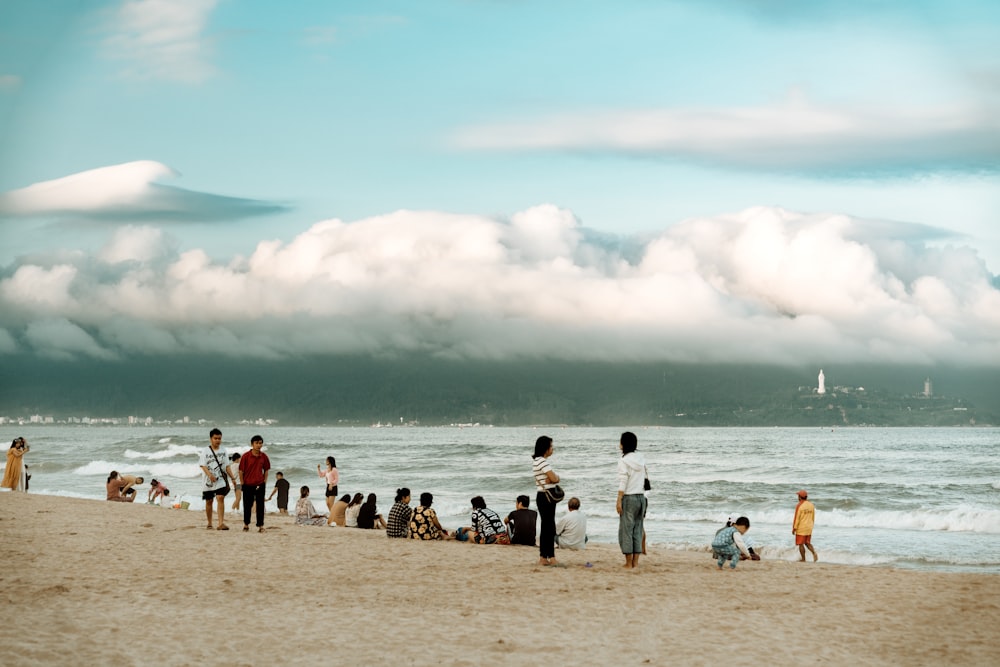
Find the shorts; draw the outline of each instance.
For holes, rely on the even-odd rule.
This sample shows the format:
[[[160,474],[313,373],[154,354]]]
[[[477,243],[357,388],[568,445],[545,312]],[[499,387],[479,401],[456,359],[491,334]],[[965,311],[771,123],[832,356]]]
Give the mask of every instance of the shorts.
[[[224,497],[228,495],[230,487],[226,486],[218,489],[207,490],[203,492],[202,496],[203,500],[208,501],[212,500],[215,497]]]
[[[811,534],[807,535],[795,535],[795,545],[811,545]]]
[[[326,490],[325,497],[336,497],[338,493],[338,486],[336,485],[332,486],[332,487],[328,485]]]

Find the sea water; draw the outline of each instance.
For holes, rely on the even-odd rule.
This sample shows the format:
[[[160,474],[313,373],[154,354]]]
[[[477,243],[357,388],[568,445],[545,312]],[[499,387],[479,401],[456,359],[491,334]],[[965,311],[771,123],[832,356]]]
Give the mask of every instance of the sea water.
[[[751,522],[750,536],[764,559],[798,559],[791,528],[797,490],[805,488],[817,508],[813,542],[823,562],[952,571],[1000,572],[1000,428],[670,428],[634,428],[652,483],[645,529],[653,554],[676,549],[709,553],[710,539],[728,517],[747,516]],[[545,433],[554,439],[553,465],[568,496],[581,499],[591,541],[616,543],[616,466],[621,428],[557,427],[262,427],[220,424],[225,452],[247,452],[251,435],[262,434],[273,468],[291,482],[290,506],[293,510],[300,486],[308,484],[316,508],[324,509],[323,484],[315,469],[334,455],[340,474],[339,493],[377,493],[380,513],[387,514],[397,487],[410,487],[415,507],[420,493],[430,491],[443,526],[450,529],[470,523],[470,498],[480,494],[501,516],[514,509],[516,495],[536,496],[530,467],[534,440]],[[5,426],[7,441],[22,434],[29,442],[30,492],[102,500],[109,471],[145,476],[137,502],[144,502],[150,479],[163,481],[176,499],[189,501],[191,511],[203,510],[198,453],[207,444],[210,425],[96,426]],[[563,501],[556,514],[567,511]]]

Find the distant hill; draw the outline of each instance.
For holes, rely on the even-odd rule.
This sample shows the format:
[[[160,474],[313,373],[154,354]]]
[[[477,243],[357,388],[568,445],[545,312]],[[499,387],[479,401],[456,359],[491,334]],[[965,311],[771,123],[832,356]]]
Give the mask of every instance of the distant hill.
[[[393,359],[333,357],[277,362],[209,358],[143,359],[126,362],[52,362],[23,357],[4,364],[1,374],[0,415],[11,417],[39,414],[64,419],[70,416],[147,416],[176,419],[184,416],[224,421],[268,417],[285,424],[355,424],[417,422],[422,424],[475,423],[502,425],[543,424],[741,426],[788,425],[939,425],[1000,424],[1000,371],[993,369],[963,369],[824,365],[828,394],[822,397],[815,394],[818,367],[792,368],[748,365],[704,366],[657,363],[580,363],[560,361],[462,362],[416,357]],[[921,396],[926,376],[932,379],[934,392],[930,398]]]

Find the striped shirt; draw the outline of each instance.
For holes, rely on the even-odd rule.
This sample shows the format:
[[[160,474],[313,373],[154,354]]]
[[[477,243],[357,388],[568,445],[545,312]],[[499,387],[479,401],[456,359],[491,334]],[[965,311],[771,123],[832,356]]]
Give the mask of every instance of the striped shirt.
[[[536,485],[540,490],[549,489],[557,485],[548,481],[547,473],[553,470],[546,457],[533,457],[533,471]]]

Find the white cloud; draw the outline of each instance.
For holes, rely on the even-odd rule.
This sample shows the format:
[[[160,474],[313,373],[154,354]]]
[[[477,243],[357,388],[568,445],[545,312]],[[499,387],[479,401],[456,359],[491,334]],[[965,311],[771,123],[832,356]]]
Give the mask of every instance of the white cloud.
[[[111,27],[113,34],[104,41],[109,57],[125,62],[125,76],[141,80],[154,79],[188,83],[201,83],[215,75],[215,69],[209,62],[210,44],[203,33],[218,0],[125,0],[115,14]]]
[[[164,185],[158,181],[179,176],[178,172],[159,162],[143,160],[92,169],[56,179],[37,183],[0,194],[0,217],[55,215],[76,215],[105,221],[166,220],[230,220],[243,217],[268,214],[285,210],[285,206],[255,200],[221,196]]]
[[[462,128],[453,139],[460,148],[506,151],[535,150],[588,151],[651,155],[721,166],[763,170],[801,170],[861,172],[948,169],[995,169],[1000,155],[1000,109],[983,107],[853,109],[817,106],[796,95],[784,103],[768,106],[718,109],[690,108],[569,113],[521,122],[503,122]]]
[[[177,254],[153,228],[123,227],[101,253],[56,261],[25,260],[0,282],[0,303],[9,333],[35,350],[63,355],[211,353],[238,357],[273,358],[326,353],[381,354],[416,350],[448,357],[498,359],[514,357],[595,360],[659,360],[787,363],[816,361],[1000,364],[1000,293],[982,261],[965,248],[930,248],[918,238],[927,228],[873,223],[840,215],[806,215],[763,206],[731,215],[689,220],[641,243],[636,257],[592,239],[568,211],[542,205],[501,220],[472,215],[403,211],[350,223],[337,220],[320,222],[287,243],[263,240],[252,255],[217,263],[200,249]]]

